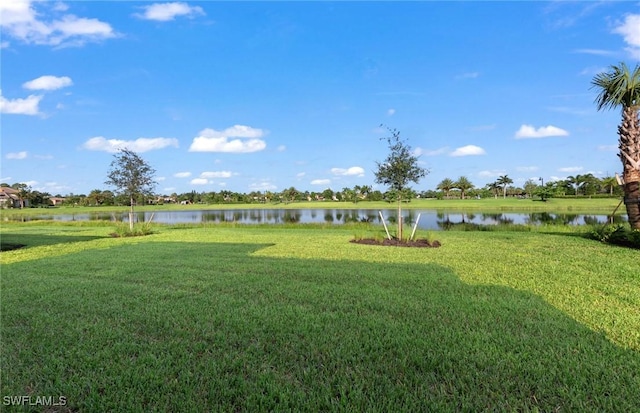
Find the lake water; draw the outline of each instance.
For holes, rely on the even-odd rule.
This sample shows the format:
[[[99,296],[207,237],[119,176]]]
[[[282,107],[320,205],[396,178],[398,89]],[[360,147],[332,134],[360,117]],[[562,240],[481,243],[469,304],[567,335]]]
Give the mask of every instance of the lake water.
[[[135,213],[137,222],[150,221],[168,224],[191,223],[211,223],[234,222],[240,224],[257,224],[310,223],[341,224],[353,222],[368,222],[383,225],[378,210],[362,209],[352,210],[332,209],[235,209],[233,210],[200,210],[139,212]],[[457,224],[466,223],[493,225],[502,223],[511,224],[559,224],[576,225],[605,223],[609,220],[607,215],[591,215],[563,213],[559,214],[543,212],[521,213],[479,213],[448,212],[433,210],[403,210],[403,218],[405,223],[413,225],[420,214],[418,228],[430,230],[446,229]],[[99,213],[79,214],[41,215],[15,218],[15,220],[33,221],[45,219],[59,221],[79,221],[102,220],[120,222],[128,221],[128,213],[111,214]],[[396,223],[396,210],[381,210],[388,223]],[[613,222],[624,222],[626,217],[618,215]],[[10,214],[4,219],[11,219]]]

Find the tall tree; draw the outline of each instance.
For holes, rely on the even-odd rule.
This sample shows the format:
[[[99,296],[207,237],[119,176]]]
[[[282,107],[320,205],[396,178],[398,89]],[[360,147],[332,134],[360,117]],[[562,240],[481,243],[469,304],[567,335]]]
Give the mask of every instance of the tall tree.
[[[498,185],[502,187],[503,193],[503,199],[506,198],[507,187],[508,185],[513,183],[513,180],[506,175],[503,175],[498,178],[496,182]]]
[[[538,185],[536,184],[534,180],[530,179],[528,179],[525,183],[523,188],[527,195],[531,198],[533,197],[533,194],[537,188]]]
[[[640,95],[640,64],[631,71],[628,66],[622,62],[617,65],[610,66],[610,71],[597,74],[592,81],[592,88],[598,89],[599,93],[596,99],[597,110],[606,109],[621,108],[622,114],[621,123],[618,127],[619,145],[619,156],[622,161],[625,201],[629,222],[632,229],[640,229]]]
[[[451,189],[455,188],[455,184],[452,180],[448,178],[445,178],[437,185],[436,189],[442,190],[444,194],[447,199],[449,198],[449,193]]]
[[[361,186],[361,194],[363,198],[363,199],[368,200],[369,198],[369,194],[371,193],[372,189],[372,187],[368,185],[365,185]]]
[[[491,192],[494,196],[495,199],[497,199],[498,195],[498,190],[501,189],[500,185],[495,181],[493,182],[489,183],[486,186],[487,190],[491,191]]]
[[[465,195],[467,191],[474,188],[474,185],[464,176],[462,176],[458,178],[458,179],[454,184],[454,188],[460,189],[461,193],[461,198],[465,200]]]
[[[110,167],[105,184],[115,187],[116,192],[127,196],[130,204],[129,219],[129,225],[131,232],[133,229],[134,206],[136,198],[141,195],[151,194],[155,185],[154,177],[155,171],[146,161],[133,151],[125,148],[116,153]]]
[[[408,189],[411,182],[418,183],[429,171],[423,168],[418,165],[418,157],[413,154],[412,149],[405,140],[401,139],[400,132],[395,129],[386,128],[391,135],[381,139],[387,141],[389,152],[384,162],[376,162],[377,166],[377,170],[375,173],[376,183],[388,186],[393,191],[397,193],[398,218],[397,221],[398,226],[397,235],[398,240],[402,240],[402,194]]]
[[[601,180],[603,189],[607,190],[609,194],[609,196],[613,196],[614,190],[618,185],[617,180],[615,177],[611,176],[610,177],[606,177]]]
[[[352,191],[353,191],[353,202],[357,204],[358,201],[360,196],[362,193],[362,187],[359,185],[355,185]]]

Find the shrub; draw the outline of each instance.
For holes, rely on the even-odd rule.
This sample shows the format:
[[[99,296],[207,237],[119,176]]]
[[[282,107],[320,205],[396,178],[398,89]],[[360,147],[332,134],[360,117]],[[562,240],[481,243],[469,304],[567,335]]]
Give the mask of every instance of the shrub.
[[[640,231],[631,229],[621,224],[616,224],[612,225],[608,224],[598,225],[591,228],[586,234],[587,238],[611,244],[640,249]]]
[[[120,224],[116,227],[116,231],[110,235],[114,237],[128,237],[143,236],[153,234],[153,232],[150,223],[145,223],[135,226],[134,226],[133,230],[130,229],[128,224]]]

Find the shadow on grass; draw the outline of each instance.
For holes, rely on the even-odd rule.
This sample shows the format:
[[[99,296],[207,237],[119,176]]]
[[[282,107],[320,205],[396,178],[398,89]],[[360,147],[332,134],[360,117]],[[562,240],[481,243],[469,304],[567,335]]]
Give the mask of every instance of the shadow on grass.
[[[504,287],[463,284],[451,270],[434,264],[395,264],[258,257],[250,255],[266,245],[195,243],[153,243],[149,242],[7,265],[2,276],[2,395],[64,395],[73,411],[262,411],[267,410],[324,411],[328,410],[371,411],[637,411],[640,407],[640,353],[613,345],[601,334],[584,327],[533,294]]]
[[[47,245],[52,245],[65,243],[89,241],[104,237],[94,236],[62,235],[48,235],[34,234],[12,233],[2,233],[0,239],[1,251],[7,251],[13,249],[8,246],[18,245],[24,248]]]

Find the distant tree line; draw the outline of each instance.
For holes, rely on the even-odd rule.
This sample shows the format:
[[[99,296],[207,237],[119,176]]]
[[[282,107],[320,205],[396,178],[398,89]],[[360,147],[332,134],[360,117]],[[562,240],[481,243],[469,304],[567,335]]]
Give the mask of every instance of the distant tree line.
[[[456,179],[444,178],[435,189],[419,191],[409,189],[402,192],[401,198],[405,203],[417,198],[458,199],[479,198],[509,198],[594,197],[619,197],[624,194],[615,177],[598,178],[591,174],[570,176],[562,180],[542,182],[542,180],[529,179],[521,186],[513,185],[513,181],[506,175],[486,184],[482,187],[476,187],[465,175]],[[139,196],[133,201],[138,205],[179,203],[186,204],[285,204],[306,201],[343,202],[355,203],[371,201],[383,201],[394,203],[398,198],[398,194],[392,190],[386,191],[374,190],[370,185],[358,185],[338,190],[326,189],[322,191],[313,191],[298,189],[292,186],[281,191],[253,191],[246,193],[223,190],[215,192],[200,192],[194,191],[164,195]],[[118,195],[110,190],[95,189],[86,194],[53,195],[33,189],[22,183],[7,184],[3,182],[0,186],[9,187],[18,190],[27,207],[45,207],[53,205],[52,198],[63,198],[61,205],[72,206],[130,206],[130,198],[126,195]]]
[[[508,175],[504,175],[480,188],[474,186],[466,177],[462,176],[455,181],[449,178],[444,179],[435,187],[438,191],[436,197],[442,199],[463,199],[471,197],[487,198],[491,197],[496,198],[500,197],[535,198],[547,199],[553,197],[619,197],[623,195],[622,188],[615,177],[597,178],[592,173],[581,175],[570,176],[565,179],[544,182],[542,178],[528,180],[521,186],[513,186],[513,181]]]

